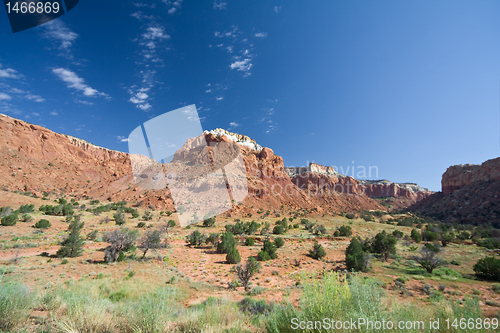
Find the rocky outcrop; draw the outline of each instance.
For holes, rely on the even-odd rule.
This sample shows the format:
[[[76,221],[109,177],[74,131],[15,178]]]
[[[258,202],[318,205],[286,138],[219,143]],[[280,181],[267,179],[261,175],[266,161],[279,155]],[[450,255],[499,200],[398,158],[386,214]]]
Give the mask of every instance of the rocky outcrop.
[[[339,173],[332,167],[323,166],[312,162],[308,167],[289,167],[285,168],[287,174],[291,177],[294,184],[303,189],[317,189],[321,193],[327,193],[334,192],[338,194],[341,193],[366,195],[373,198],[384,198],[389,197],[405,199],[403,206],[412,204],[434,193],[413,183],[395,183],[385,180],[357,180],[351,177],[345,176]]]
[[[467,164],[450,166],[442,176],[442,190],[443,194],[449,194],[465,186],[475,183],[487,182],[496,180],[500,180],[500,158],[496,158],[494,159],[488,160],[480,165]]]

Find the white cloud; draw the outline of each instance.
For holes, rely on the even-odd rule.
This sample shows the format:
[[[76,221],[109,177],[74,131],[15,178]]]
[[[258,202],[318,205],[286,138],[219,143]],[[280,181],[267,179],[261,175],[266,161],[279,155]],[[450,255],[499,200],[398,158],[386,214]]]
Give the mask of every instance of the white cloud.
[[[220,1],[219,2],[215,1],[213,6],[214,10],[223,10],[227,8],[227,3]]]
[[[240,126],[238,123],[234,122],[230,122],[230,128],[234,128]]]
[[[267,33],[257,33],[256,32],[255,37],[261,38],[263,38],[267,37]]]
[[[35,101],[36,102],[45,102],[45,99],[38,95],[31,94],[27,94],[25,97],[26,99]]]
[[[137,107],[144,111],[147,111],[153,107],[148,103],[144,103],[146,104],[141,104],[137,105]]]
[[[60,20],[54,20],[49,22],[44,25],[45,31],[43,34],[44,37],[50,40],[55,44],[57,44],[57,48],[63,53],[60,54],[66,57],[72,58],[71,50],[70,49],[74,41],[80,36],[74,32],[70,29]]]
[[[4,78],[17,79],[22,78],[22,75],[18,74],[19,73],[15,70],[11,68],[1,69],[2,65],[0,63],[0,78]]]
[[[282,7],[280,6],[275,6],[274,9],[275,12],[278,13],[280,12]]]
[[[156,4],[152,4],[140,3],[133,3],[134,6],[137,7],[141,8],[142,7],[155,8],[156,6]]]
[[[24,94],[29,93],[29,92],[21,90],[17,88],[12,88],[10,91],[10,92],[20,94]]]
[[[157,25],[159,26],[151,26],[147,28],[145,33],[142,36],[146,39],[152,40],[159,39],[168,39],[171,37],[167,34],[165,34],[163,26]]]
[[[252,59],[248,58],[247,59],[235,61],[236,62],[231,63],[230,68],[232,69],[236,69],[239,71],[243,71],[247,72],[251,69],[252,65],[250,62],[251,60]]]
[[[53,116],[58,116],[58,113],[55,111],[53,111],[49,113]]]
[[[13,99],[12,98],[12,97],[5,93],[0,93],[0,101],[9,100]]]
[[[230,46],[226,47],[226,48],[228,52],[229,53],[233,53],[233,46]]]
[[[168,14],[172,15],[178,11],[182,6],[181,3],[182,5],[183,0],[178,0],[174,1],[168,0],[162,0],[163,3],[167,6],[168,10]]]
[[[77,100],[74,102],[85,105],[89,105],[90,106],[95,104],[92,102],[87,101],[83,100]]]
[[[129,141],[128,138],[127,138],[123,136],[117,136],[118,140],[120,140],[120,142],[127,142]]]
[[[67,69],[61,68],[53,69],[53,73],[66,83],[69,88],[71,88],[82,91],[85,96],[90,97],[96,96],[101,96],[110,97],[106,94],[98,91],[92,88],[85,83],[84,79],[80,78],[73,72]]]
[[[33,112],[32,115],[38,117],[40,116],[40,114],[36,112]]]
[[[224,99],[224,97],[220,96],[222,97],[216,97],[216,101],[220,101]]]
[[[209,93],[210,93],[214,90],[211,89],[209,89],[204,92]]]

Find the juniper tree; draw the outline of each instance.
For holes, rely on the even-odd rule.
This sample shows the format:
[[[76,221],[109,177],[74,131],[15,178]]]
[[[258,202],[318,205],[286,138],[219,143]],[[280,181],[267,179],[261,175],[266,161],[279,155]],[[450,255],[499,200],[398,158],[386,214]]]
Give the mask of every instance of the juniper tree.
[[[428,243],[420,249],[420,257],[414,257],[413,260],[417,261],[428,273],[432,273],[433,270],[443,264],[443,261],[436,255],[441,251],[438,244],[433,245]]]
[[[73,218],[68,227],[68,236],[61,244],[61,248],[57,251],[56,255],[61,258],[68,257],[76,257],[80,256],[83,252],[83,248],[84,240],[80,235],[81,230],[84,226],[84,222],[81,222],[81,216],[77,215],[73,217]]]
[[[150,249],[155,250],[159,248],[161,243],[162,235],[162,231],[161,229],[159,230],[150,230],[146,231],[141,239],[140,239],[138,247],[140,249],[144,252],[143,253],[142,259],[144,259],[146,255],[146,254]]]
[[[133,231],[127,228],[122,227],[110,232],[105,234],[105,241],[111,244],[105,249],[105,262],[113,262],[118,260],[120,253],[123,257],[123,252],[128,251],[134,248],[137,237],[137,231]]]
[[[235,272],[238,278],[243,285],[246,291],[250,290],[249,283],[250,281],[253,276],[259,272],[261,268],[261,264],[255,260],[256,259],[252,257],[247,260],[245,266],[237,265],[235,268]]]
[[[347,270],[352,271],[350,270],[358,271],[362,271],[366,270],[367,266],[366,259],[366,255],[358,238],[354,237],[351,241],[345,252]]]

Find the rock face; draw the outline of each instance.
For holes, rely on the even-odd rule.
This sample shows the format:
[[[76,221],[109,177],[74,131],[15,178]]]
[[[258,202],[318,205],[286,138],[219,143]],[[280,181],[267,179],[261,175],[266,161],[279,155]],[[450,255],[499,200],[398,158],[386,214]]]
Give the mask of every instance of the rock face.
[[[366,195],[372,198],[384,198],[389,197],[405,199],[401,206],[407,206],[423,199],[434,193],[413,183],[395,183],[385,180],[357,180],[351,177],[345,176],[335,171],[333,167],[322,166],[312,162],[308,167],[289,167],[285,168],[288,175],[292,178],[292,182],[299,187],[303,189],[311,188],[316,188],[321,192],[328,193],[330,192]]]
[[[486,161],[480,165],[456,165],[448,168],[442,177],[442,191],[432,195],[411,207],[410,209],[420,214],[436,219],[452,223],[493,224],[500,229],[500,157]]]
[[[500,180],[500,158],[492,159],[485,162],[480,165],[474,165],[470,164],[450,166],[442,176],[442,190],[443,194],[449,194],[467,185],[470,185],[474,183],[487,182],[496,180]]]
[[[175,210],[169,189],[153,190],[145,190],[137,186],[135,182],[129,154],[96,146],[83,140],[53,132],[45,128],[0,114],[0,186],[13,190],[29,191],[41,195],[45,192],[71,194],[78,198],[86,196],[103,200],[109,199],[114,201],[125,200],[139,207],[151,207],[163,210]],[[275,154],[272,149],[262,147],[248,137],[219,129],[204,133],[206,142],[236,142],[241,149],[247,175],[249,194],[242,204],[232,209],[229,214],[240,215],[254,213],[259,210],[275,210],[282,206],[293,210],[306,209],[311,212],[321,213],[325,210],[352,211],[384,208],[364,194],[345,193],[323,198],[321,194],[305,191],[292,182],[281,157]],[[337,173],[331,168],[313,165],[310,170],[322,173],[326,177],[334,177]],[[149,162],[145,156],[134,161],[140,164]],[[340,182],[346,184],[355,180],[343,177]],[[186,146],[199,144],[194,137]],[[183,151],[179,150],[175,158],[182,158]]]

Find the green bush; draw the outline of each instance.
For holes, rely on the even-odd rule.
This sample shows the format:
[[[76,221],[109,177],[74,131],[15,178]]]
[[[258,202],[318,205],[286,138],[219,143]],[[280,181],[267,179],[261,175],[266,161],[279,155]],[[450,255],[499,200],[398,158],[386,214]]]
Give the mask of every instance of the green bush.
[[[273,234],[279,235],[284,234],[286,230],[285,229],[282,225],[276,225],[273,229]]]
[[[221,235],[221,239],[220,240],[217,244],[217,253],[222,254],[227,254],[231,249],[235,248],[237,243],[236,242],[235,238],[232,232],[226,232]]]
[[[322,245],[317,242],[315,242],[312,249],[309,251],[309,255],[314,259],[318,260],[326,256],[326,252],[322,246]]]
[[[245,241],[245,246],[253,246],[255,245],[255,241],[254,238],[251,237],[247,237]]]
[[[4,226],[12,226],[16,225],[16,224],[18,220],[18,215],[16,214],[12,214],[7,216],[6,216],[1,219],[1,225]]]
[[[33,220],[33,217],[28,214],[23,214],[21,217],[21,221],[24,222],[29,222]]]
[[[272,260],[277,258],[277,252],[276,254],[277,249],[275,244],[273,243],[268,239],[267,239],[263,242],[263,246],[262,251],[267,252]]]
[[[231,264],[236,264],[240,262],[241,262],[241,257],[238,250],[234,247],[235,248],[230,249],[226,256],[226,261]]]
[[[412,229],[410,237],[411,237],[411,239],[417,243],[420,243],[422,240],[422,236],[416,229]]]
[[[216,221],[215,217],[210,217],[212,218],[205,219],[203,222],[203,226],[208,228],[209,227],[213,227],[215,225]]]
[[[125,215],[121,212],[123,211],[119,210],[117,212],[113,214],[113,217],[115,221],[116,225],[124,225],[126,222]]]
[[[207,237],[206,236],[206,235],[201,233],[197,230],[195,230],[189,235],[188,235],[186,239],[190,247],[191,246],[196,246],[194,247],[200,246],[204,243]]]
[[[282,248],[280,247],[284,246],[285,242],[281,237],[277,237],[274,241],[275,244],[277,248]]]
[[[47,229],[51,227],[51,223],[47,220],[46,219],[42,219],[35,223],[34,227],[38,229]]]
[[[34,204],[24,204],[26,205],[21,205],[19,209],[18,208],[20,214],[29,213],[33,213],[34,211]]]
[[[257,260],[260,261],[266,261],[271,260],[271,258],[269,254],[265,251],[260,251],[257,255]]]
[[[347,226],[343,225],[338,229],[340,237],[348,237],[352,236],[352,230],[350,226]]]
[[[500,260],[493,257],[487,257],[481,259],[475,264],[473,268],[477,276],[494,281],[500,282]]]
[[[146,223],[144,222],[140,222],[137,224],[137,228],[144,228],[146,225]]]

